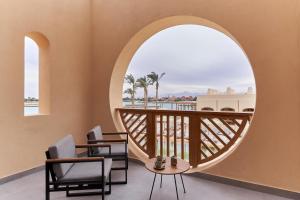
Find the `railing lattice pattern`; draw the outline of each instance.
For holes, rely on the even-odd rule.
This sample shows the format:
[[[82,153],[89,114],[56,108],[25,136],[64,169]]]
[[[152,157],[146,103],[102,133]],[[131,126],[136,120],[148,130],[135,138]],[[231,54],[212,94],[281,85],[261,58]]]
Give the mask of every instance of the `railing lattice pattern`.
[[[168,156],[176,156],[189,161],[193,167],[208,162],[220,156],[230,149],[243,135],[248,128],[253,114],[249,113],[197,111],[154,110],[136,109],[129,109],[121,108],[116,110],[118,110],[124,127],[129,134],[132,141],[145,153],[151,158],[157,155]]]

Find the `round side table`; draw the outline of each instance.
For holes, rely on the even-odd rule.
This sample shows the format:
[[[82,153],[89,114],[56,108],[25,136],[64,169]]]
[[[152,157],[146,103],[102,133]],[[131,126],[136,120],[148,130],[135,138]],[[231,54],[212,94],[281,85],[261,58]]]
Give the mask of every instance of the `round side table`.
[[[156,175],[159,174],[161,175],[160,187],[162,187],[162,176],[165,175],[173,175],[174,177],[175,186],[176,190],[177,200],[179,199],[178,194],[177,184],[176,179],[176,175],[180,175],[184,191],[185,194],[186,192],[182,176],[182,174],[190,169],[190,164],[186,161],[178,158],[177,161],[177,166],[173,167],[172,165],[171,167],[171,159],[168,157],[166,158],[165,169],[161,170],[158,170],[154,169],[156,158],[149,159],[145,164],[145,168],[151,172],[155,174],[149,199],[151,199],[154,186],[156,178]]]

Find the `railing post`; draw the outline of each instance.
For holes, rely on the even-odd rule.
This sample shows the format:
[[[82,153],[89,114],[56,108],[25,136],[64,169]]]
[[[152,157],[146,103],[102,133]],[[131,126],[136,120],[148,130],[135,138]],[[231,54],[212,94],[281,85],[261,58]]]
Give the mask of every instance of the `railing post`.
[[[200,160],[200,145],[201,141],[200,128],[200,117],[199,115],[191,114],[189,118],[189,161],[191,166],[195,167],[199,164]]]
[[[147,115],[147,138],[148,136],[147,143],[147,150],[149,158],[154,158],[156,155],[156,129],[155,131],[156,123],[155,114],[150,112],[148,112]]]

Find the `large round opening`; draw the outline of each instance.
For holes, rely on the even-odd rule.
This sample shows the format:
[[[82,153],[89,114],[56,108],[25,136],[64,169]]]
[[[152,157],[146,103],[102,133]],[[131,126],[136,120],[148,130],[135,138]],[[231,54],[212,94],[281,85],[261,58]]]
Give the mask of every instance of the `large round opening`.
[[[145,41],[138,49],[131,60],[126,73],[123,88],[123,106],[130,108],[144,108],[151,109],[155,108],[160,109],[185,110],[205,110],[210,107],[213,111],[230,111],[243,112],[244,109],[254,109],[255,105],[255,81],[251,65],[248,60],[243,51],[238,44],[225,34],[212,28],[200,25],[185,24],[171,27],[163,30],[157,33]]]
[[[245,53],[241,47],[231,35],[221,27],[212,23],[199,18],[189,17],[175,17],[151,24],[133,37],[122,52],[116,64],[112,78],[112,87],[114,87],[117,76],[122,80],[118,88],[122,90],[118,100],[113,99],[111,94],[111,107],[115,117],[116,126],[120,129],[124,128],[130,133],[132,142],[132,150],[140,157],[152,157],[157,155],[168,156],[176,156],[189,161],[194,166],[201,166],[218,162],[224,158],[239,144],[249,127],[251,118],[255,108],[256,93],[255,80],[251,65]],[[113,110],[117,107],[123,108],[117,113]],[[198,145],[191,140],[199,139]],[[153,122],[148,121],[150,115]],[[199,131],[194,128],[200,126]],[[179,20],[177,25],[175,19]]]

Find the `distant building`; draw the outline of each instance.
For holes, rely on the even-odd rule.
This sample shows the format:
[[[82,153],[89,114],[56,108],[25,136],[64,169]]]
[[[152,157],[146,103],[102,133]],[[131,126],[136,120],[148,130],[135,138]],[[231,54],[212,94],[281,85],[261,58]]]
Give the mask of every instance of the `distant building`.
[[[208,89],[207,94],[203,96],[198,96],[197,99],[197,110],[200,111],[221,111],[242,112],[249,112],[254,111],[255,106],[256,96],[252,87],[248,88],[247,92],[237,94],[234,90],[229,87],[228,87],[225,93],[223,93],[213,89]]]
[[[176,100],[176,96],[172,96],[167,99],[170,101],[175,101]]]

